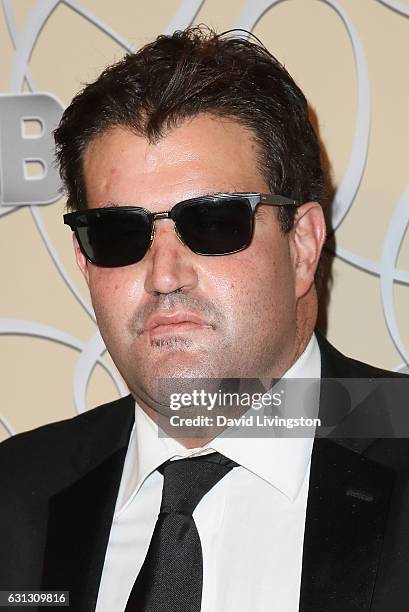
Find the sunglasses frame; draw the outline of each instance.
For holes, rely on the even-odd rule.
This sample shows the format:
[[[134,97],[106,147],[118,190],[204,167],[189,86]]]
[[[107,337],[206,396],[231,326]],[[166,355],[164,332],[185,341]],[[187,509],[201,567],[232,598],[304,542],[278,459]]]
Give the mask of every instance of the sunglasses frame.
[[[96,265],[84,250],[81,241],[77,232],[77,227],[83,227],[87,225],[87,219],[94,218],[108,217],[115,211],[123,211],[129,213],[135,212],[139,214],[143,212],[149,220],[151,227],[151,233],[149,245],[146,252],[148,252],[153,242],[155,235],[155,221],[168,218],[173,220],[175,225],[175,232],[180,242],[196,254],[206,256],[221,256],[236,253],[248,248],[251,242],[240,248],[235,250],[221,253],[202,253],[194,250],[188,246],[180,235],[177,226],[177,218],[180,211],[185,206],[197,202],[202,204],[206,202],[223,202],[223,200],[246,199],[250,205],[251,211],[251,236],[253,232],[254,218],[255,211],[258,205],[266,205],[276,207],[288,206],[296,208],[298,205],[297,201],[281,195],[255,192],[235,192],[233,193],[218,193],[189,199],[176,203],[169,211],[161,211],[154,213],[143,207],[124,205],[110,206],[81,210],[63,214],[64,224],[68,225],[75,234],[82,252],[88,261]],[[138,259],[135,263],[142,260]],[[123,267],[121,266],[111,266],[114,267]]]

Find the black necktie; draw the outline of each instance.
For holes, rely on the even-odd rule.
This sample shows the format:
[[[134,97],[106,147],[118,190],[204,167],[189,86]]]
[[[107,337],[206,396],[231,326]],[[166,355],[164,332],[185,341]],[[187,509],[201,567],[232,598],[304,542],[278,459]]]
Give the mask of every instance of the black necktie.
[[[237,464],[218,453],[212,453],[207,455],[165,462],[158,470],[164,475],[161,507],[145,560],[129,597],[125,612],[200,612],[202,595],[202,578],[203,572],[202,551],[199,535],[192,514],[203,496]]]

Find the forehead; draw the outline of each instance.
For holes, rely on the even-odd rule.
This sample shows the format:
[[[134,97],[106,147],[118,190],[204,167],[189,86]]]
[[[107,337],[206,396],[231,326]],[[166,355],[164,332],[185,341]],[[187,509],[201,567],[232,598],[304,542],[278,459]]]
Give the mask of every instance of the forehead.
[[[84,175],[88,206],[98,206],[108,202],[123,203],[141,202],[148,206],[157,207],[198,195],[220,191],[265,191],[266,186],[258,168],[258,146],[250,130],[233,120],[215,118],[208,115],[200,115],[173,129],[156,143],[151,143],[143,137],[121,127],[115,127],[97,138],[89,146],[84,156]]]

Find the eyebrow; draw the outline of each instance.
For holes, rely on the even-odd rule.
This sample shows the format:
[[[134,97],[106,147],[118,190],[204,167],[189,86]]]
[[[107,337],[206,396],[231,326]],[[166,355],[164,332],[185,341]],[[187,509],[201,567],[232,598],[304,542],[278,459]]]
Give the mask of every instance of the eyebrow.
[[[135,206],[143,208],[147,206],[140,203],[132,202],[108,201],[98,205],[98,208],[106,208],[111,207],[118,208],[122,206]],[[191,198],[187,198],[174,203],[173,206],[174,206],[180,202],[183,202],[189,200],[210,197],[217,195],[221,193],[241,193],[236,190],[224,190],[222,191],[216,191],[208,192],[195,196]]]
[[[117,202],[113,201],[110,201],[102,203],[97,207],[101,208],[116,207],[120,207],[121,205],[125,205],[125,203]]]

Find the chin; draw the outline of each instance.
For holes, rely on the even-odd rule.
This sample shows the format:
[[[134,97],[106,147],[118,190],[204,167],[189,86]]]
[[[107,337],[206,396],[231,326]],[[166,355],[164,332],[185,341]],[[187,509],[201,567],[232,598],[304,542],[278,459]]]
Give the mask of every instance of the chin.
[[[165,378],[195,378],[210,377],[214,376],[214,372],[212,371],[198,354],[190,354],[182,353],[178,354],[168,355],[165,359],[161,359],[156,362],[153,369],[156,379]]]
[[[151,348],[149,356],[149,360],[152,364],[151,371],[147,373],[153,375],[158,378],[163,377],[202,377],[211,376],[208,365],[209,359],[208,351],[187,336],[178,336],[164,335],[151,340]]]
[[[176,335],[161,335],[163,336],[158,336],[151,339],[150,344],[151,349],[156,352],[186,352],[191,350],[194,344],[191,338],[186,336]]]

